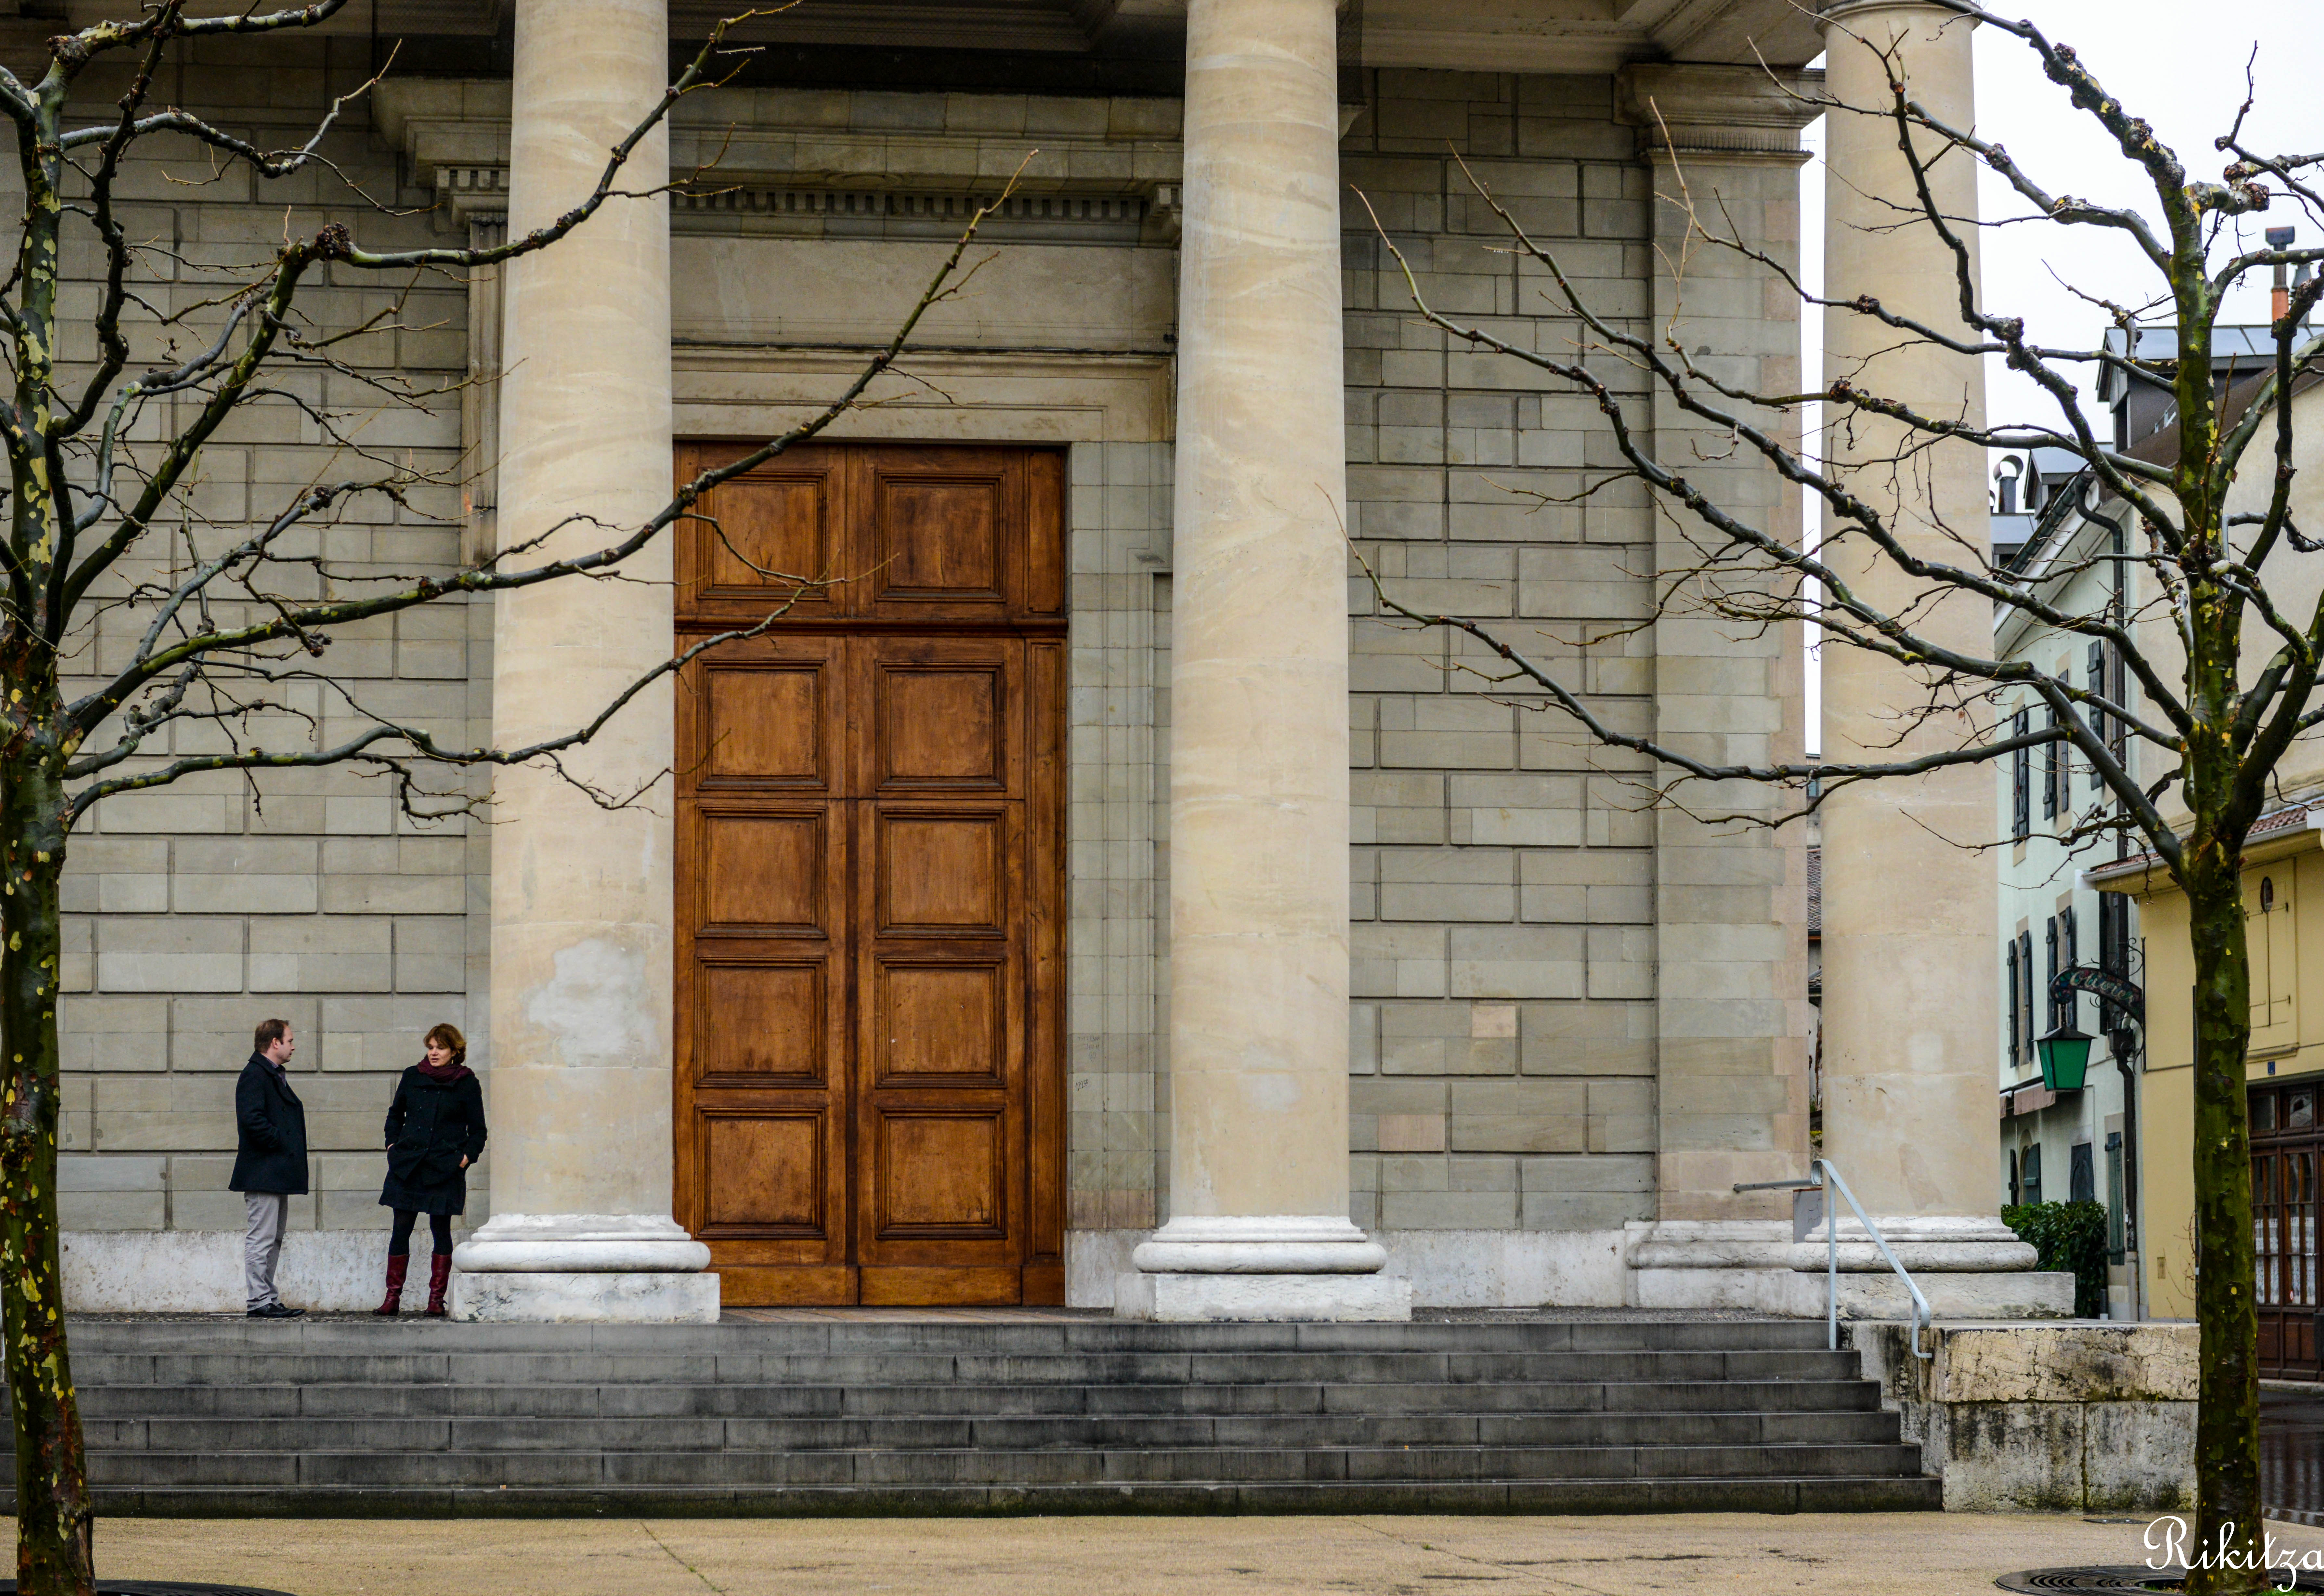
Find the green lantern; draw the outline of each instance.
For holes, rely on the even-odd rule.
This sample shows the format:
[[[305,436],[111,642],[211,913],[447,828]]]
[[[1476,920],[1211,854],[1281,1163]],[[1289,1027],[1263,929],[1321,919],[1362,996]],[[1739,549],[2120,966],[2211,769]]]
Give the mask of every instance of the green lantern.
[[[2078,1030],[2070,1019],[2037,1040],[2036,1047],[2043,1084],[2053,1092],[2080,1091],[2084,1085],[2093,1038]]]

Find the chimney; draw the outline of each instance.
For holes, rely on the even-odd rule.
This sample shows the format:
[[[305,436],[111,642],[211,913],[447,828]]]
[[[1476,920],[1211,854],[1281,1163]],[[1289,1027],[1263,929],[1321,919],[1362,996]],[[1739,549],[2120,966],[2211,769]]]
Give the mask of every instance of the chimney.
[[[2289,314],[2290,293],[2284,262],[2278,261],[2273,267],[2271,309],[2271,325],[2281,324]],[[2266,229],[2265,237],[2269,249],[2279,252],[2291,248],[2296,235],[2296,228],[2287,226]]]

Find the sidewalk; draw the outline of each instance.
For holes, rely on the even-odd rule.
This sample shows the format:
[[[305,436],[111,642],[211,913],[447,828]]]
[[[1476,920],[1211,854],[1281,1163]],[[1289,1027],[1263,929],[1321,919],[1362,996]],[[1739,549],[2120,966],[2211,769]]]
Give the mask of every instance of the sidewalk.
[[[1730,1516],[1562,1518],[1311,1518],[926,1520],[103,1520],[96,1539],[100,1575],[252,1584],[303,1596],[805,1596],[824,1592],[937,1592],[949,1596],[1098,1596],[1111,1592],[1395,1592],[1487,1586],[1510,1596],[1659,1596],[1666,1591],[1722,1596],[1988,1596],[1997,1574],[2030,1567],[2144,1562],[2144,1523],[2094,1523],[2077,1516],[1911,1515]],[[2324,1530],[2273,1525],[2280,1546],[2324,1549]]]

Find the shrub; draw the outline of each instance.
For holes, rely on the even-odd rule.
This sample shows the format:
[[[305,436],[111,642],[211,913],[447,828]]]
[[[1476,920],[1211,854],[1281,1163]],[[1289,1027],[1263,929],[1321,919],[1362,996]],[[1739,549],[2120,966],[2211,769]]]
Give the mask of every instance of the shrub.
[[[2107,1211],[2102,1204],[2089,1200],[2005,1205],[2001,1216],[2007,1226],[2037,1250],[2039,1269],[2071,1271],[2076,1280],[2075,1313],[2078,1317],[2098,1317],[2107,1303]]]

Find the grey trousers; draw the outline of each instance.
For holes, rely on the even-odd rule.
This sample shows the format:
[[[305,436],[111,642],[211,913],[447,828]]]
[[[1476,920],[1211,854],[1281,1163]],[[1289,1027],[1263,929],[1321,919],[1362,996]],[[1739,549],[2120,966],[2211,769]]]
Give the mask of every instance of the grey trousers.
[[[244,1194],[248,1225],[244,1249],[247,1307],[254,1309],[280,1300],[273,1282],[286,1227],[289,1195],[282,1194],[249,1192]]]

